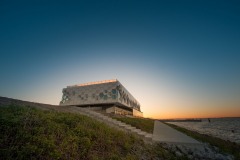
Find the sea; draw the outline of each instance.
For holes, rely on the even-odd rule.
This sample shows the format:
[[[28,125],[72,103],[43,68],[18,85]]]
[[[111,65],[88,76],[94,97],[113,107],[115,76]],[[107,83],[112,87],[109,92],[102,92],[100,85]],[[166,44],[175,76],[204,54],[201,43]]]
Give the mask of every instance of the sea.
[[[218,118],[206,119],[202,119],[202,122],[166,122],[168,123],[176,125],[180,127],[185,128],[189,130],[195,131],[202,134],[205,134],[220,138],[221,139],[226,140],[240,144],[240,117],[238,118]],[[209,121],[210,119],[210,123]]]

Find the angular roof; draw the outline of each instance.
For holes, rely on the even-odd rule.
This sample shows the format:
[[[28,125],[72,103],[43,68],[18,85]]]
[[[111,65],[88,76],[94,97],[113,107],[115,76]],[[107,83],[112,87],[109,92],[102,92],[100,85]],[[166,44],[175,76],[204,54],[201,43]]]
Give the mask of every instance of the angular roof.
[[[110,80],[106,80],[91,82],[85,83],[73,85],[71,86],[66,86],[69,87],[73,87],[82,86],[86,86],[98,84],[101,84],[114,82],[118,82],[118,80],[116,79],[112,79]]]

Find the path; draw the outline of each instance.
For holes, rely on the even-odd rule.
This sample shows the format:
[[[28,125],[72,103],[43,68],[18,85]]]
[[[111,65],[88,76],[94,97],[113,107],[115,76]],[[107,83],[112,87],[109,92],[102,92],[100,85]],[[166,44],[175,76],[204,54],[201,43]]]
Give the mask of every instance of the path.
[[[153,140],[155,141],[168,143],[172,143],[189,144],[193,144],[200,145],[201,143],[194,139],[182,133],[159,121],[155,121],[154,125]]]

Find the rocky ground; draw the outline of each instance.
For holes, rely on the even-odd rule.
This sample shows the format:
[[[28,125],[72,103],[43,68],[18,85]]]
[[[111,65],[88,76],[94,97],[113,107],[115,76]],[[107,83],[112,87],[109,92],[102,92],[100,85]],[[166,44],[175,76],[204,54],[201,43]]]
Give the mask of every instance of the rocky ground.
[[[214,147],[206,143],[200,146],[194,146],[186,144],[173,144],[161,143],[162,147],[172,152],[178,157],[187,157],[188,159],[199,160],[205,159],[208,160],[208,159],[211,160],[233,160],[234,158],[232,155],[221,153],[217,147]]]

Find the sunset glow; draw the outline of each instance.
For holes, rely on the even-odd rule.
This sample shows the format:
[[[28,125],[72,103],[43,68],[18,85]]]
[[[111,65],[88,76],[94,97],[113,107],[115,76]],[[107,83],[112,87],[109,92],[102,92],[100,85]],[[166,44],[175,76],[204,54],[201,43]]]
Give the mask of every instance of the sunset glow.
[[[25,3],[3,1],[0,6],[1,16],[0,39],[1,45],[0,49],[1,57],[0,69],[1,73],[0,86],[0,96],[24,100],[58,105],[61,100],[63,87],[77,84],[81,86],[106,82],[100,80],[109,79],[118,79],[139,102],[144,116],[161,119],[172,118],[196,118],[219,117],[240,117],[240,11],[238,2],[220,1],[190,1],[186,2],[178,1],[171,2],[165,1],[111,1],[104,3],[97,1],[92,2],[84,1],[76,1],[69,3],[55,1],[34,3],[33,2]]]

